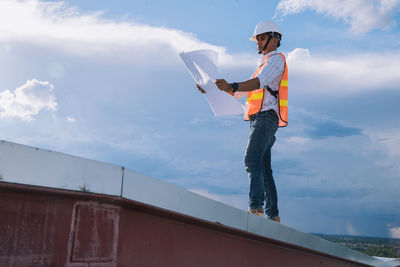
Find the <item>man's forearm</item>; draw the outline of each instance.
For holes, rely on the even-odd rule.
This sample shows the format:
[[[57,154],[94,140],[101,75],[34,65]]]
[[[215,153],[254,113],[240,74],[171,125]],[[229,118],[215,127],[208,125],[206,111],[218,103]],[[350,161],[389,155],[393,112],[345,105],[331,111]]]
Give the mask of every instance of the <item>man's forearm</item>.
[[[240,82],[238,82],[238,86],[239,84],[237,91],[244,92],[252,91],[258,89],[260,89],[260,83],[258,78],[256,77],[251,79],[250,79],[246,81]]]
[[[247,80],[248,81],[239,82],[238,85],[237,91],[244,92],[252,91],[260,88],[260,83],[258,77]],[[233,91],[233,85],[232,83],[228,83],[225,79],[217,79],[215,83],[217,87],[221,90],[228,92],[228,93]]]

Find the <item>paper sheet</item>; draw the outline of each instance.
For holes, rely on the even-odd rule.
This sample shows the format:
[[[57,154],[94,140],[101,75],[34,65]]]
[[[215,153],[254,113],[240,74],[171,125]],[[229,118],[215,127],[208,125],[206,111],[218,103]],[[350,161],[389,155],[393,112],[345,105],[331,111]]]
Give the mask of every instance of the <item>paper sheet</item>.
[[[215,82],[218,71],[217,63],[218,59],[218,55],[216,51],[208,49],[203,50],[198,50],[182,53],[179,54],[196,83],[206,91],[205,95],[210,106],[215,116],[230,115],[235,115],[244,113],[245,107],[236,99],[231,95],[223,91],[221,91],[216,87]]]

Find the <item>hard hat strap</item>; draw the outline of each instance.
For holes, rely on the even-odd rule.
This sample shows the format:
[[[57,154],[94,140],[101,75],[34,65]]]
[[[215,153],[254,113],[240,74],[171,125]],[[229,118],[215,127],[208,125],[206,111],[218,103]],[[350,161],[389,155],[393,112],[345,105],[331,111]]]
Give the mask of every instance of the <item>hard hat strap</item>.
[[[258,54],[262,54],[263,52],[267,47],[272,37],[272,34],[267,35],[269,36],[269,37],[266,43],[262,49],[258,51]]]

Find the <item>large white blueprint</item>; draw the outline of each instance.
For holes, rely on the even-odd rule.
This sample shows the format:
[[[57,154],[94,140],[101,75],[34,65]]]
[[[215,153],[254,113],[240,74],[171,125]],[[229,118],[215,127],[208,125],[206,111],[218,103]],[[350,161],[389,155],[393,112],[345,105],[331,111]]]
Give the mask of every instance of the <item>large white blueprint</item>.
[[[180,53],[179,54],[196,83],[206,91],[205,95],[210,106],[215,116],[230,115],[235,115],[244,113],[245,108],[240,102],[231,95],[223,91],[221,91],[216,87],[215,82],[218,71],[217,63],[218,59],[218,55],[216,51],[208,49]]]

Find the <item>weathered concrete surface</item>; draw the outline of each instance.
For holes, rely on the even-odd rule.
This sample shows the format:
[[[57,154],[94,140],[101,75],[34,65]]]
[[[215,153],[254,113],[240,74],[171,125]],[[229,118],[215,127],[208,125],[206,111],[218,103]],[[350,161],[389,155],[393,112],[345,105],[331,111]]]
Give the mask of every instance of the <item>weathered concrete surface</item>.
[[[127,169],[123,167],[0,140],[0,267],[14,267],[65,266],[69,267],[134,266],[336,266],[395,266],[317,237],[265,219]]]
[[[368,266],[277,241],[230,227],[165,210],[152,206],[118,197],[45,188],[0,182],[0,266],[19,267],[33,267],[66,266],[70,267],[177,266],[327,266]]]

